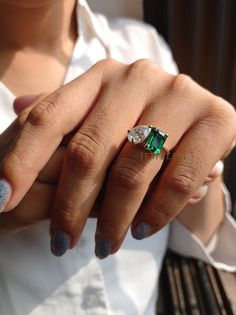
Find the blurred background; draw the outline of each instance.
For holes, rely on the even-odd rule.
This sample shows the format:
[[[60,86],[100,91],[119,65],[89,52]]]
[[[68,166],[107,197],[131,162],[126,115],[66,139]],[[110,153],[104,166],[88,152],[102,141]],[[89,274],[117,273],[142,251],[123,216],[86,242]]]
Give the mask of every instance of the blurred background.
[[[158,31],[166,40],[170,46],[181,73],[182,72],[188,74],[203,86],[210,90],[214,93],[223,97],[236,106],[236,0],[140,0],[121,0],[117,1],[95,0],[87,0],[92,9],[111,17],[124,16],[144,20],[156,27]],[[236,149],[225,162],[225,182],[232,196],[233,204],[236,200]],[[233,213],[236,217],[236,208]]]
[[[92,9],[96,12],[100,12],[107,16],[112,17],[116,17],[120,16],[125,17],[129,17],[139,19],[143,19],[143,0],[113,0],[109,1],[105,0],[87,0],[88,3]]]

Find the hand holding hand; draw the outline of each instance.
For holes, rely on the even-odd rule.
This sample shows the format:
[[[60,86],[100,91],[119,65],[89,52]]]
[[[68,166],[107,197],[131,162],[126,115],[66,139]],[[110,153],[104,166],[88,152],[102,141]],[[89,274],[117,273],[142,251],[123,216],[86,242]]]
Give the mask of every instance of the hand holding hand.
[[[77,243],[86,221],[104,182],[106,182],[102,203],[99,210],[96,237],[96,253],[101,259],[118,250],[131,223],[133,236],[138,240],[151,235],[159,230],[177,215],[204,181],[216,162],[224,156],[230,149],[236,133],[235,112],[232,106],[225,101],[211,94],[184,75],[173,76],[166,73],[150,61],[144,60],[138,61],[131,65],[126,65],[110,60],[100,62],[83,75],[54,93],[35,106],[29,115],[23,128],[2,166],[1,175],[12,186],[12,193],[5,208],[9,210],[17,206],[58,147],[65,135],[75,132],[67,147],[53,208],[52,227],[52,251],[63,254],[70,244],[71,249]],[[126,141],[127,130],[134,125],[153,124],[170,135],[165,145],[170,149],[174,149],[177,156],[184,156],[184,159],[174,159],[170,161],[157,182],[155,178],[162,165],[161,159],[140,160],[140,148]],[[59,248],[66,236],[68,241],[64,248]]]

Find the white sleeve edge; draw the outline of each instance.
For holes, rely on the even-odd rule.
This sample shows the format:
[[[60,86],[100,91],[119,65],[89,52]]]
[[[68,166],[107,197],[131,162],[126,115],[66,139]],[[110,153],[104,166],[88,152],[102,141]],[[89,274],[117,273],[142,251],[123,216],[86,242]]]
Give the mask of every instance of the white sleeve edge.
[[[222,188],[225,195],[225,206],[226,210],[224,219],[217,232],[206,246],[203,242],[176,219],[171,223],[169,241],[169,248],[178,253],[186,256],[195,258],[203,260],[205,262],[210,264],[216,268],[231,272],[236,272],[236,253],[233,249],[235,245],[236,237],[236,222],[230,214],[231,204],[230,200],[229,193],[226,187],[222,183]]]

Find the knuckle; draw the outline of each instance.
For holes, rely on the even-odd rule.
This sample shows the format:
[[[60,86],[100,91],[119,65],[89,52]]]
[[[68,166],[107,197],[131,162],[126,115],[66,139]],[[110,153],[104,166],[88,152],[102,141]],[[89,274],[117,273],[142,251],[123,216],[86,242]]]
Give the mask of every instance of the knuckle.
[[[202,120],[208,128],[209,132],[214,133],[214,136],[220,139],[224,140],[224,144],[231,148],[231,144],[236,136],[236,112],[233,106],[229,103],[220,97],[213,95],[211,95],[207,112],[204,119]]]
[[[127,71],[127,78],[134,78],[141,77],[143,82],[147,79],[148,81],[153,78],[153,71],[149,71],[154,69],[154,62],[148,59],[140,59],[136,61],[128,66]]]
[[[88,134],[84,134],[80,133],[79,137],[76,141],[72,140],[68,147],[67,156],[68,162],[70,167],[78,173],[82,174],[86,174],[95,173],[98,168],[103,156],[102,151],[100,147],[97,142],[95,142],[93,137],[89,136]]]
[[[28,116],[27,121],[34,126],[46,128],[51,126],[55,124],[56,123],[60,123],[62,116],[62,112],[64,105],[65,104],[63,94],[60,92],[58,92],[45,99],[33,108],[31,112],[30,112]]]
[[[219,119],[230,122],[233,119],[235,123],[236,116],[236,112],[234,107],[229,103],[222,98],[218,96],[213,96],[210,107],[211,109],[211,114]]]
[[[186,166],[180,166],[176,168],[176,169],[167,179],[167,187],[179,194],[187,196],[191,196],[196,190],[198,186],[197,185],[197,173],[192,167]]]
[[[112,169],[111,174],[111,181],[124,188],[130,190],[136,190],[140,188],[143,184],[145,181],[145,175],[143,169],[138,165],[137,161],[135,161],[131,158],[126,158],[125,160],[118,164]]]
[[[175,94],[175,92],[179,93],[187,89],[191,86],[192,86],[194,81],[191,78],[191,77],[185,74],[180,73],[180,74],[177,75],[173,77],[171,84],[171,89]]]
[[[144,69],[153,65],[155,63],[151,60],[149,59],[145,59],[146,58],[142,59],[139,59],[134,62],[130,65],[130,69],[132,69],[136,71],[137,70],[142,72],[143,70]]]
[[[121,63],[115,60],[110,58],[106,58],[106,59],[101,60],[96,63],[95,66],[100,71],[103,73],[106,72],[110,72],[115,70],[113,69],[115,69],[121,65]]]
[[[157,97],[160,93],[160,91],[164,91],[169,85],[169,81],[172,80],[172,76],[159,67],[156,63],[151,60],[147,59],[140,59],[131,64],[127,67],[123,78],[125,85],[130,84],[135,87],[134,91],[140,91],[140,94],[144,99],[145,104],[150,103],[156,103]]]
[[[48,127],[52,124],[53,120],[52,109],[50,108],[52,105],[49,100],[48,102],[44,102],[34,108],[33,109],[30,113],[27,119],[28,122],[32,125],[38,127]]]

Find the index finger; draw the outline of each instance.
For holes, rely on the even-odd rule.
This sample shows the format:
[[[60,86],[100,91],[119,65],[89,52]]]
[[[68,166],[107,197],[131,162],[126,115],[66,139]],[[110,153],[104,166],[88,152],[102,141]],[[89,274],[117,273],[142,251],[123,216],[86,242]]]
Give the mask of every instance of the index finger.
[[[24,125],[17,138],[16,142],[3,161],[0,172],[0,211],[8,211],[14,208],[18,205],[50,158],[59,145],[65,135],[79,126],[89,111],[100,90],[103,74],[99,67],[92,67],[89,71],[68,84],[62,87],[36,105],[29,114]]]

